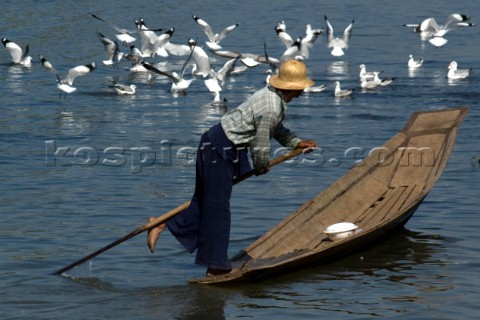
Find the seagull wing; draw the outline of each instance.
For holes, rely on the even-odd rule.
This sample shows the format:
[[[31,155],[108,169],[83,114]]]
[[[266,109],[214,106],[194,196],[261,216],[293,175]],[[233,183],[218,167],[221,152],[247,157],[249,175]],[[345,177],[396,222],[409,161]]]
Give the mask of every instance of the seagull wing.
[[[287,48],[291,46],[292,45],[294,41],[289,34],[284,31],[279,31],[281,32],[277,32],[278,37]]]
[[[190,49],[191,50],[190,46],[181,44],[177,44],[169,42],[167,42],[164,47],[168,52],[168,53],[172,54],[176,56],[185,56],[190,54],[191,53]]]
[[[235,67],[235,65],[239,57],[235,58],[234,58],[227,61],[217,73],[216,76],[219,81],[221,81],[220,82],[222,86],[229,75],[231,74]]]
[[[267,49],[266,42],[264,42],[264,50],[265,60],[268,62],[270,69],[271,74],[276,74],[278,71],[278,63],[273,62],[270,58],[267,52]]]
[[[209,78],[205,80],[204,79],[204,84],[205,84],[209,91],[213,93],[222,91],[222,89],[218,81],[214,76],[213,78]]]
[[[140,55],[131,54],[129,53],[130,54],[125,54],[125,58],[131,62],[132,66],[132,68],[141,65],[139,64],[143,61],[143,57]]]
[[[58,82],[60,83],[62,82],[60,77],[57,71],[49,61],[41,54],[40,53],[39,58],[40,60],[42,65],[46,70],[50,72],[56,76]]]
[[[440,27],[434,18],[428,18],[424,20],[423,20],[420,25],[420,31],[425,32],[431,32],[433,33],[439,30],[440,28]]]
[[[206,77],[211,71],[211,67],[209,58],[205,51],[201,48],[197,46],[195,46],[193,50],[192,57],[196,63],[199,70],[198,73],[204,77]]]
[[[457,13],[453,13],[455,14],[450,14],[447,18],[446,23],[445,21],[444,29],[449,30],[459,27],[468,26],[473,26],[474,24],[468,22],[464,22],[470,20],[470,17],[466,15]]]
[[[327,47],[332,47],[333,45],[333,40],[334,38],[333,31],[334,33],[333,28],[328,19],[326,15],[324,16],[327,26]]]
[[[306,37],[301,40],[300,51],[301,55],[306,58],[310,57],[309,56],[310,51],[313,46],[314,43],[318,37],[321,33],[321,31],[317,31],[310,33],[306,33]]]
[[[192,15],[192,16],[195,21],[202,29],[207,36],[210,42],[216,42],[215,36],[210,26],[206,21],[195,15]]]
[[[27,58],[30,51],[29,47],[28,43],[25,49],[25,50],[21,56],[21,61],[23,61]]]
[[[181,80],[175,77],[170,73],[160,70],[149,63],[145,62],[142,62],[142,65],[148,70],[157,74],[168,77],[173,83],[177,83]]]
[[[300,58],[298,57],[302,54],[300,52],[301,38],[298,38],[289,48],[285,50],[285,51],[282,55],[280,60],[283,61],[295,59]]]
[[[86,75],[95,69],[95,64],[93,61],[92,63],[84,65],[77,66],[69,70],[65,78],[62,82],[72,86],[73,84],[74,79],[79,76],[84,76]]]
[[[343,39],[345,42],[348,47],[348,43],[351,37],[354,21],[353,19],[352,21],[347,27],[344,31]]]
[[[470,20],[470,17],[466,15],[457,13],[453,13],[455,14],[450,14],[447,18],[446,25],[447,25],[452,22],[462,22]]]
[[[122,28],[121,28],[114,24],[103,19],[92,13],[89,13],[92,17],[105,23],[109,24],[112,28],[121,33],[130,33],[131,31],[138,32],[137,30],[129,30]]]
[[[100,39],[104,46],[105,51],[108,59],[111,60],[112,60],[116,52],[118,47],[115,42],[110,39],[102,34],[101,32],[97,30],[97,35],[99,39]]]
[[[180,73],[180,74],[183,79],[183,76],[185,72],[186,68],[188,65],[190,60],[191,60],[194,50],[196,46],[195,44],[194,46],[192,46],[190,55],[187,58],[182,66]]]
[[[293,38],[286,32],[286,25],[284,21],[282,20],[276,25],[275,30],[279,39],[283,42],[287,49],[294,43],[294,42]]]
[[[108,24],[114,29],[118,32],[124,34],[133,34],[141,32],[143,30],[159,31],[163,31],[163,29],[161,28],[149,29],[151,28],[135,29],[128,29],[122,28],[110,22],[103,19],[92,13],[89,13],[92,17],[103,22]]]
[[[21,61],[22,55],[22,50],[20,46],[13,42],[9,40],[4,38],[2,41],[5,47],[10,54],[12,58],[13,62],[18,63]]]
[[[231,58],[235,58],[241,55],[241,53],[236,51],[226,50],[214,50],[210,49],[211,52],[218,56],[231,59]]]
[[[157,54],[163,57],[164,57],[168,56],[168,52],[165,48],[165,46],[169,41],[175,30],[174,28],[171,28],[163,34],[158,37],[155,42],[154,42],[152,51]]]
[[[229,26],[223,29],[216,37],[216,42],[218,43],[222,40],[231,32],[237,28],[240,24],[241,23],[236,23],[236,24]]]

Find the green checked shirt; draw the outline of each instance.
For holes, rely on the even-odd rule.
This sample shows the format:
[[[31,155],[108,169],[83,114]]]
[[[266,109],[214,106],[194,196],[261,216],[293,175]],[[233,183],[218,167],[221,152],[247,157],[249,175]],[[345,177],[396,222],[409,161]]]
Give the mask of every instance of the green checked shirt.
[[[271,148],[270,140],[273,136],[281,145],[290,149],[294,149],[301,140],[297,137],[295,133],[283,126],[282,121],[287,110],[287,104],[284,99],[281,92],[270,86],[266,87],[256,92],[237,108],[229,111],[221,118],[221,125],[227,137],[236,145],[249,146],[251,151],[254,169],[256,174],[262,174],[269,161]]]

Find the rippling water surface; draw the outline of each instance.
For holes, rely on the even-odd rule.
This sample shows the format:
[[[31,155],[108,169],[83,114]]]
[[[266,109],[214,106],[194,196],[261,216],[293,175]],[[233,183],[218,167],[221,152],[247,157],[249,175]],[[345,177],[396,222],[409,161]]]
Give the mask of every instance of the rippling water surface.
[[[420,39],[401,24],[418,22],[430,16],[441,22],[454,11],[471,15],[476,24],[480,18],[477,1],[443,2],[434,6],[429,2],[403,1],[403,6],[383,1],[303,1],[243,1],[150,1],[136,2],[119,0],[114,2],[84,1],[4,2],[0,14],[1,35],[23,46],[28,44],[35,63],[30,69],[12,66],[7,51],[0,49],[0,149],[1,181],[0,268],[0,318],[7,319],[228,319],[244,317],[258,319],[366,318],[379,317],[410,319],[472,319],[477,315],[480,262],[478,255],[478,184],[480,172],[479,125],[480,71],[478,26],[450,31],[447,45],[438,49]],[[181,43],[192,37],[203,43],[205,37],[191,17],[193,13],[207,20],[215,30],[240,21],[241,25],[225,39],[224,47],[244,52],[262,54],[265,40],[271,56],[278,57],[284,50],[273,29],[283,19],[291,36],[303,35],[306,22],[325,29],[324,14],[329,18],[338,35],[355,18],[350,47],[343,58],[332,58],[325,45],[325,32],[317,41],[306,64],[314,81],[328,85],[325,93],[307,94],[290,103],[286,123],[302,137],[315,139],[322,148],[325,162],[307,165],[296,162],[279,164],[268,175],[251,179],[235,187],[232,205],[231,253],[235,254],[345,173],[355,161],[344,152],[354,146],[366,151],[380,145],[402,128],[413,111],[470,106],[449,162],[440,180],[403,231],[375,246],[325,266],[315,266],[284,276],[243,286],[211,287],[188,285],[187,280],[204,272],[168,233],[162,234],[156,254],[149,254],[143,235],[133,238],[72,271],[70,277],[51,276],[52,272],[107,244],[145,223],[147,217],[160,215],[188,200],[194,188],[194,167],[190,164],[200,133],[219,120],[225,109],[211,106],[213,98],[197,78],[186,96],[172,96],[167,79],[159,78],[149,82],[146,76],[123,70],[129,64],[123,61],[118,70],[100,64],[105,58],[103,48],[95,33],[97,29],[112,38],[115,30],[87,15],[90,11],[120,26],[132,29],[134,19],[142,16],[150,27],[176,27],[172,42]],[[96,60],[99,66],[94,72],[75,81],[78,91],[60,100],[53,75],[42,69],[37,57],[41,52],[63,74],[71,67]],[[261,66],[230,78],[222,93],[232,109],[264,84],[266,66]],[[358,66],[363,62],[372,70],[383,70],[382,75],[398,77],[393,86],[363,93],[358,84]],[[453,83],[446,80],[447,64],[455,59],[462,68],[474,68],[471,78]],[[111,88],[111,80],[138,85],[135,96],[117,96]],[[335,79],[356,90],[352,99],[335,99],[332,94]],[[425,58],[424,66],[416,72],[407,71],[408,54]],[[170,68],[180,68],[184,58],[156,58]],[[225,60],[212,57],[217,69]]]

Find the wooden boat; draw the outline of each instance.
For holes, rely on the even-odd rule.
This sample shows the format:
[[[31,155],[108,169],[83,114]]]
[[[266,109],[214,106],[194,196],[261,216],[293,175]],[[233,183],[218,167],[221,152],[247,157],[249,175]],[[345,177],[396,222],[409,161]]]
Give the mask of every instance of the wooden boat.
[[[235,271],[225,275],[192,279],[190,283],[217,284],[256,280],[287,272],[302,267],[323,264],[357,251],[364,246],[371,245],[381,237],[404,225],[411,217],[440,177],[447,163],[454,145],[458,129],[468,110],[466,107],[437,111],[415,112],[402,130],[322,192],[293,213],[268,232],[231,259]],[[351,235],[341,239],[333,239],[324,232],[327,227],[340,222],[349,222],[359,226]]]

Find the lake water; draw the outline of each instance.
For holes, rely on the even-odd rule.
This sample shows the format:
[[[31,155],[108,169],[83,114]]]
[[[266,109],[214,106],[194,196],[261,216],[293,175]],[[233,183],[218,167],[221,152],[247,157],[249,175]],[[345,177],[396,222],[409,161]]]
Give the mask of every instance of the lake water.
[[[319,319],[356,319],[380,317],[406,319],[476,319],[480,282],[478,199],[480,164],[474,157],[480,157],[479,130],[480,71],[478,26],[450,31],[447,45],[437,49],[401,25],[434,17],[441,23],[453,11],[472,15],[472,22],[480,23],[480,11],[477,1],[435,2],[402,1],[402,5],[385,1],[219,1],[125,1],[105,2],[89,1],[4,1],[0,15],[1,35],[24,47],[28,43],[35,62],[30,69],[12,66],[7,51],[0,49],[0,161],[1,165],[0,282],[0,319]],[[155,255],[149,252],[142,233],[70,272],[71,278],[51,275],[54,271],[116,240],[146,222],[148,216],[158,216],[190,199],[194,184],[193,151],[202,132],[220,119],[225,110],[211,106],[213,98],[199,78],[193,82],[186,96],[172,96],[168,80],[159,77],[150,83],[144,75],[133,74],[123,68],[130,65],[123,60],[119,70],[101,64],[106,55],[95,33],[97,29],[113,39],[114,29],[90,17],[89,11],[122,27],[134,28],[133,20],[142,16],[150,27],[176,27],[172,42],[181,43],[192,37],[203,43],[205,36],[190,16],[194,13],[209,22],[215,30],[241,21],[241,25],[224,40],[224,48],[262,55],[265,40],[271,56],[279,57],[284,49],[273,29],[283,19],[291,36],[303,35],[306,22],[325,29],[324,15],[328,16],[338,35],[355,18],[350,47],[342,58],[331,57],[325,45],[325,31],[317,40],[306,63],[313,80],[328,87],[320,94],[307,94],[290,103],[285,123],[302,137],[317,140],[326,162],[306,165],[296,161],[275,166],[268,175],[252,178],[235,187],[232,203],[231,254],[235,254],[345,173],[355,161],[344,153],[352,146],[368,150],[381,145],[400,130],[414,111],[470,106],[470,110],[460,129],[452,156],[440,180],[403,230],[375,246],[325,266],[315,266],[269,280],[240,286],[210,287],[187,284],[188,279],[202,275],[205,270],[193,264],[194,256],[187,253],[167,231],[161,235]],[[264,85],[266,66],[261,66],[230,78],[222,92],[232,109]],[[43,69],[37,58],[42,52],[61,74],[79,64],[97,61],[96,71],[74,81],[79,90],[59,100],[54,76]],[[361,62],[370,70],[383,70],[382,76],[397,76],[393,86],[363,93],[357,79]],[[474,68],[471,78],[453,83],[446,80],[447,66],[454,59],[461,68]],[[334,80],[357,89],[351,99],[335,99],[332,94]],[[111,87],[111,80],[138,85],[135,96],[118,96]],[[411,74],[406,67],[409,53],[425,59],[423,68]],[[171,69],[180,68],[184,58],[155,58]],[[212,57],[217,69],[226,60]]]

